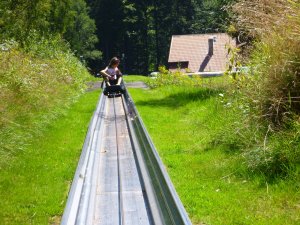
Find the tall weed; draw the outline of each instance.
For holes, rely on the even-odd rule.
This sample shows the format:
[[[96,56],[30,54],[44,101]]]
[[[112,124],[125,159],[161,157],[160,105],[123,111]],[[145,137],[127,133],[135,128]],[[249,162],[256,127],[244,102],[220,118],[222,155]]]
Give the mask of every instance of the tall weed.
[[[28,43],[26,47],[22,49],[15,41],[6,41],[0,45],[0,134],[1,138],[0,145],[0,165],[17,152],[24,149],[31,139],[40,133],[47,124],[64,111],[64,109],[84,91],[85,87],[85,81],[88,75],[85,68],[70,52],[66,51],[66,47],[56,40],[51,40],[41,39],[39,41]]]
[[[206,87],[214,89],[218,89],[222,86],[226,86],[226,82],[222,79],[221,78],[219,82],[214,81],[213,83],[209,78],[204,78],[198,75],[195,75],[189,76],[179,70],[174,72],[167,70],[164,66],[160,66],[162,67],[159,67],[159,71],[158,75],[154,79],[150,79],[146,81],[147,85],[151,88],[155,88],[163,86],[175,86],[196,87]]]
[[[254,172],[258,172],[263,174],[270,178],[278,176],[285,176],[300,162],[296,159],[300,156],[299,140],[300,128],[299,130],[300,107],[300,63],[300,3],[293,1],[258,1],[242,0],[233,7],[238,14],[238,22],[241,27],[256,36],[255,50],[251,54],[248,67],[256,69],[251,71],[251,74],[241,74],[235,78],[231,99],[234,103],[233,112],[238,116],[238,120],[233,123],[232,127],[228,128],[224,139],[224,143],[231,143],[227,140],[234,140],[241,150],[249,169]],[[235,140],[232,134],[239,134]]]

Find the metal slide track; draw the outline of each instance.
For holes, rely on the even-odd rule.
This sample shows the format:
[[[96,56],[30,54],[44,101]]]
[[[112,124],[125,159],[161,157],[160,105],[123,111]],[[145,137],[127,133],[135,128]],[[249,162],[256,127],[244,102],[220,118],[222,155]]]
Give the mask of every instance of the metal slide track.
[[[134,105],[127,91],[122,97],[109,98],[101,94],[98,104],[91,121],[77,169],[71,187],[61,223],[63,225],[185,225],[192,225],[183,206],[175,190],[152,142]]]

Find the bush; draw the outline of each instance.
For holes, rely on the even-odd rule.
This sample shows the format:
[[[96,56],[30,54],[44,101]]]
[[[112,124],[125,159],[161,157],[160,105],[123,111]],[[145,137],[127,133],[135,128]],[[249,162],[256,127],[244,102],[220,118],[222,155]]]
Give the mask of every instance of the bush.
[[[151,88],[153,88],[170,85],[179,86],[187,86],[191,85],[194,86],[198,86],[202,85],[202,78],[198,76],[193,76],[192,79],[188,76],[178,70],[179,71],[172,72],[168,70],[163,66],[162,66],[160,67],[159,68],[159,72],[155,78],[156,79],[150,79],[147,81],[147,85]]]
[[[234,81],[234,83],[231,100],[234,106],[231,112],[237,115],[237,120],[231,126],[226,128],[223,143],[230,145],[232,143],[241,150],[250,171],[261,173],[268,177],[274,177],[287,174],[289,170],[299,163],[298,159],[300,154],[299,141],[300,128],[299,124],[300,112],[300,22],[300,4],[292,1],[256,1],[244,0],[235,5],[234,9],[239,13],[238,19],[239,25],[246,29],[255,36],[257,41],[254,45],[254,50],[251,54],[248,67],[256,69],[250,74],[239,74]],[[237,134],[235,140],[233,134]],[[256,14],[248,12],[253,12],[254,9]],[[272,14],[276,15],[271,18]]]
[[[39,41],[28,43],[25,49],[20,47],[15,41],[6,41],[0,45],[0,96],[1,100],[0,105],[0,134],[1,138],[0,145],[0,165],[16,152],[25,148],[31,138],[43,130],[43,127],[52,121],[56,117],[63,112],[63,110],[83,92],[85,88],[85,80],[88,74],[85,68],[70,52],[66,51],[67,47],[56,39],[50,40],[42,39]]]

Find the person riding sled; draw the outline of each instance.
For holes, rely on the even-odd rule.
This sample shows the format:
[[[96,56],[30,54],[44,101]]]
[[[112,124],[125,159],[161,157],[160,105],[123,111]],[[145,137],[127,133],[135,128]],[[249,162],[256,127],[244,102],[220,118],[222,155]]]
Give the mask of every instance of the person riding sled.
[[[105,82],[107,86],[116,85],[120,85],[122,81],[122,74],[118,67],[120,63],[120,61],[117,57],[113,57],[110,61],[108,66],[104,69],[100,71]]]

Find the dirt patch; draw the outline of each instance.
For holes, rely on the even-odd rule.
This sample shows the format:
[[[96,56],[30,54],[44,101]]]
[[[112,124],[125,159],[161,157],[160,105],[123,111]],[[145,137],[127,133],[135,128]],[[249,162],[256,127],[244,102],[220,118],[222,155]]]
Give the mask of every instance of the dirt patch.
[[[87,87],[86,91],[88,92],[96,90],[100,90],[101,89],[102,81],[95,81],[93,82],[87,82]]]
[[[138,81],[136,82],[134,82],[126,83],[126,87],[135,88],[149,89],[149,88],[144,82]]]
[[[96,90],[100,90],[102,86],[102,81],[94,81],[92,82],[87,82],[87,87],[86,92],[88,92]],[[126,87],[135,88],[149,89],[149,87],[143,82],[138,81],[136,82],[131,82],[125,83]]]

